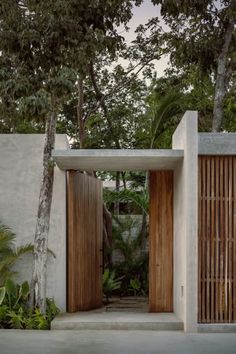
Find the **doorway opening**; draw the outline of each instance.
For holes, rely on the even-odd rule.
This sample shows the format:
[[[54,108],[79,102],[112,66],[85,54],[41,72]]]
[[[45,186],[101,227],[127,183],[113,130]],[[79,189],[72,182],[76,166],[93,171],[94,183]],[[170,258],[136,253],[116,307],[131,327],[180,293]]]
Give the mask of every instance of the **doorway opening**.
[[[110,171],[105,173],[99,173],[99,177],[103,180],[103,222],[104,226],[103,231],[103,301],[106,311],[133,312],[148,312],[149,273],[149,205],[148,174],[144,171]]]
[[[127,179],[123,179],[123,185],[117,182],[118,178],[115,171],[115,191],[106,187],[109,174],[100,173],[99,179],[78,171],[68,171],[67,175],[68,251],[67,262],[67,312],[85,311],[103,307],[108,311],[151,312],[173,312],[173,171],[166,170],[164,171],[150,171],[147,178],[145,172],[137,173],[127,172]],[[110,221],[106,219],[106,209],[112,217]],[[110,245],[107,233],[110,228],[111,234]],[[104,192],[101,178],[104,178]],[[136,179],[140,179],[139,184]],[[103,202],[104,195],[105,206]]]

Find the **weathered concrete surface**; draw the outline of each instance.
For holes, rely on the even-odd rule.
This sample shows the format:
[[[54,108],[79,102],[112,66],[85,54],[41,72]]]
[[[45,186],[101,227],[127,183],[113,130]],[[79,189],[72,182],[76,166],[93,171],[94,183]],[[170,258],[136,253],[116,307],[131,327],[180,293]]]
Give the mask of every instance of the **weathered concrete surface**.
[[[236,323],[219,323],[215,324],[198,324],[198,332],[201,333],[236,333]],[[236,353],[236,350],[235,351]]]
[[[197,332],[197,237],[197,212],[198,208],[197,197],[198,175],[197,177],[198,155],[197,120],[197,112],[193,111],[187,111],[182,119],[173,136],[172,145],[174,149],[184,149],[184,158],[182,163],[179,163],[174,172],[174,311],[179,318],[183,320],[185,330],[189,332]]]
[[[98,311],[83,312],[79,312],[71,314],[66,313],[60,315],[52,321],[52,330],[57,330],[61,329],[66,330],[137,330],[183,330],[183,322],[178,319],[173,313],[149,313],[115,312],[105,312],[97,310]]]
[[[32,134],[5,134],[0,136],[0,221],[8,226],[15,232],[18,245],[29,243],[33,243],[35,230],[40,186],[42,174],[42,161],[43,155],[44,135]],[[55,167],[55,175],[50,225],[49,242],[49,247],[56,255],[56,260],[50,255],[49,260],[47,286],[47,296],[54,297],[59,307],[64,310],[66,305],[66,197],[66,189],[65,172]],[[32,257],[26,256],[17,265],[17,271],[20,271],[19,277],[19,281],[29,279],[30,281],[32,273]],[[68,145],[66,135],[57,135],[56,142],[56,147],[62,149],[66,149]]]
[[[143,331],[28,331],[2,330],[0,333],[0,348],[1,354],[16,354],[20,353],[29,354],[66,354],[142,354],[235,354],[236,342],[236,338],[235,334],[188,334],[181,332],[165,332]]]
[[[88,149],[84,150],[80,149],[76,150],[66,150],[68,151],[58,150],[54,150],[53,155],[58,167],[64,170],[70,169],[75,170],[103,170],[107,171],[132,170],[157,170],[174,169],[176,163],[182,160],[183,156],[183,150],[159,150],[155,149],[147,150],[132,150],[128,149],[124,150],[114,149],[108,150],[104,149],[100,150],[98,149],[90,150]]]
[[[236,133],[199,133],[198,136],[198,151],[199,155],[235,155],[236,153]]]

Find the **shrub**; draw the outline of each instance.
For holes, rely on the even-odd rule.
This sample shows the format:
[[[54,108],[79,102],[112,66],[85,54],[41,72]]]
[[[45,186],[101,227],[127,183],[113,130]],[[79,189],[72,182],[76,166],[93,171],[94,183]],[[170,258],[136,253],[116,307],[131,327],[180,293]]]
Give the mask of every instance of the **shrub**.
[[[115,290],[120,289],[121,283],[121,276],[120,278],[116,278],[115,276],[115,272],[113,271],[109,271],[107,268],[104,272],[103,277],[103,290],[104,294],[106,297],[106,303],[108,303],[109,298]]]
[[[30,329],[50,329],[50,325],[52,320],[59,312],[59,310],[55,304],[53,299],[47,299],[46,314],[42,314],[38,308],[37,308],[32,311],[29,306],[29,286],[28,282],[24,282],[20,285],[15,283],[10,279],[5,281],[4,287],[0,288],[0,328]]]
[[[4,225],[0,223],[0,286],[2,286],[6,280],[7,279],[13,276],[16,272],[12,272],[12,268],[16,261],[22,257],[25,254],[33,251],[33,245],[29,244],[23,245],[25,246],[15,247],[14,245],[16,236],[15,235],[9,228]]]

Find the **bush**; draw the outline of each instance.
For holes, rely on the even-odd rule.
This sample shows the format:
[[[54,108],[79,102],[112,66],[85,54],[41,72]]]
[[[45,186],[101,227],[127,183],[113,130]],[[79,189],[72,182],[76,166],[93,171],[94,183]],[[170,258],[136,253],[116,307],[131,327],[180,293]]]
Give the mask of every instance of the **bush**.
[[[121,285],[119,291],[120,296],[138,295],[147,296],[148,294],[148,255],[145,255],[137,259],[132,259],[128,261],[125,261],[115,265],[114,268],[117,277],[122,277]]]
[[[20,285],[15,283],[10,279],[5,282],[4,287],[0,288],[0,328],[28,329],[50,329],[50,325],[52,320],[59,312],[59,310],[55,304],[53,299],[47,299],[46,314],[42,314],[38,308],[37,308],[32,311],[29,306],[29,286],[28,282],[25,282]]]
[[[16,235],[12,232],[10,228],[0,223],[0,286],[2,286],[7,279],[17,274],[12,270],[17,260],[18,260],[24,255],[28,253],[32,253],[33,249],[33,244],[28,244],[19,247],[15,247]]]

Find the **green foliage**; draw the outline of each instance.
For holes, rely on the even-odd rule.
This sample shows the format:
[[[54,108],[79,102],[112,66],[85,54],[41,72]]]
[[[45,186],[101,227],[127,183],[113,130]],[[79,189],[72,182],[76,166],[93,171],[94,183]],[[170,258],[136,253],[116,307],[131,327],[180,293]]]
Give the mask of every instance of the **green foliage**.
[[[180,114],[184,113],[184,97],[183,93],[179,91],[175,92],[170,90],[164,95],[161,96],[156,88],[149,98],[151,112],[152,116],[151,133],[151,137],[150,148],[156,147],[156,142],[160,136],[161,132],[166,131],[166,123],[170,123],[172,121],[173,126],[175,123],[174,118]]]
[[[148,292],[148,255],[142,255],[144,256],[130,258],[128,261],[121,262],[113,266],[116,273],[118,277],[122,277],[122,281],[120,291],[120,295],[124,296],[131,295],[140,295],[147,296]]]
[[[124,296],[134,294],[135,289],[135,295],[147,295],[148,291],[148,255],[142,252],[141,239],[140,220],[137,220],[133,217],[128,215],[120,217],[113,214],[113,246],[113,250],[119,252],[124,259],[110,266],[113,272],[114,271],[121,283],[119,290],[114,292]],[[140,285],[139,289],[132,288],[132,285],[136,285]]]
[[[133,278],[135,279],[130,279],[130,287],[131,291],[135,292],[134,293],[134,296],[136,296],[138,292],[139,292],[141,288],[141,284],[138,278]]]
[[[18,284],[14,283],[10,278],[5,282],[4,287],[0,288],[0,328],[30,329],[50,329],[50,324],[53,319],[59,312],[59,310],[52,299],[47,299],[46,315],[42,314],[38,308],[37,308],[32,312],[29,307],[29,286],[28,282],[23,282],[22,284]]]
[[[6,292],[6,288],[5,287],[1,287],[0,290],[0,305],[1,305],[5,297]]]
[[[31,244],[27,244],[23,246],[18,247],[14,247],[15,238],[16,238],[15,234],[7,227],[2,224],[0,224],[0,286],[4,283],[6,279],[14,275],[16,275],[16,272],[13,272],[12,269],[13,266],[16,262],[18,260],[24,255],[33,251],[33,247]]]
[[[106,189],[104,189],[104,193],[103,195],[104,199],[109,209],[113,203],[120,202],[130,202],[130,201],[135,205],[140,208],[142,214],[143,211],[147,216],[148,214],[148,194],[146,190],[144,189],[141,191],[137,191],[130,189],[126,189],[118,191],[113,191]]]
[[[63,106],[67,102],[72,102],[78,95],[77,81],[79,76],[88,77],[90,62],[96,62],[101,55],[105,54],[106,58],[115,59],[116,53],[123,45],[123,38],[116,29],[121,25],[126,25],[132,16],[132,6],[141,4],[141,0],[122,0],[116,1],[104,0],[100,1],[50,0],[46,2],[33,0],[11,1],[2,0],[0,6],[0,21],[1,25],[0,40],[0,119],[0,130],[6,132],[28,132],[43,131],[46,115],[54,108],[60,115],[60,129],[64,128],[77,136],[78,129],[75,125],[72,129],[65,123],[66,113]],[[86,101],[86,108],[90,109]]]
[[[106,297],[106,302],[108,303],[109,298],[115,290],[116,290],[120,289],[121,283],[121,276],[120,278],[116,278],[115,271],[111,271],[108,269],[106,269],[103,274],[103,292]]]

